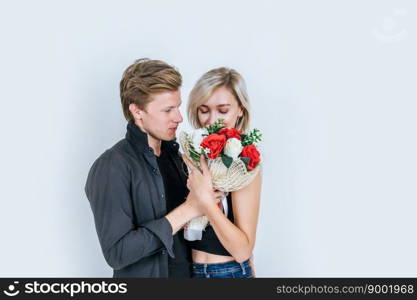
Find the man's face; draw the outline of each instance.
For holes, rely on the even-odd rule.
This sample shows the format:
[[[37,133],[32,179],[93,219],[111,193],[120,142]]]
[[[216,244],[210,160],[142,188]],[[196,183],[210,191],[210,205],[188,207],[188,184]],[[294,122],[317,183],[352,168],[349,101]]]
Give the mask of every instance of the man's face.
[[[140,111],[142,129],[155,139],[167,141],[172,140],[176,137],[176,131],[178,126],[183,120],[179,108],[181,104],[181,95],[179,90],[177,91],[168,91],[155,94],[151,96],[152,100],[147,105],[145,109]]]

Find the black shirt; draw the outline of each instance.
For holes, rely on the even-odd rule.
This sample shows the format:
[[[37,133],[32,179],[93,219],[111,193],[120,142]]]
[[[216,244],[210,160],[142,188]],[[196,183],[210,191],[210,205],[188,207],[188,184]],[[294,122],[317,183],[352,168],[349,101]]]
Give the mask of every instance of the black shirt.
[[[184,202],[189,192],[187,188],[181,180],[181,174],[178,174],[178,170],[175,165],[171,157],[166,150],[162,146],[160,155],[157,159],[158,166],[163,179],[165,189],[167,213],[171,211]],[[173,237],[173,247],[175,258],[169,257],[168,263],[169,271],[169,278],[184,278],[191,277],[191,250],[187,245],[184,236],[183,229],[180,229]]]
[[[221,243],[216,234],[212,226],[208,225],[205,229],[202,234],[202,240],[190,241],[188,242],[191,248],[194,249],[206,252],[213,254],[227,256],[232,256],[224,247]],[[227,197],[228,210],[227,217],[231,222],[234,222],[234,217],[232,207],[232,202],[231,193],[229,193]]]

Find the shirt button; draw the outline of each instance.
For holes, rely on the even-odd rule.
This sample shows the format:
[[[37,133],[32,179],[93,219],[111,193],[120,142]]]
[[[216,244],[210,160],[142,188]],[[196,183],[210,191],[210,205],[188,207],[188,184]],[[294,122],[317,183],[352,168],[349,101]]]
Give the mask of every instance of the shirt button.
[[[164,198],[164,194],[160,195],[163,197],[161,198]]]
[[[162,255],[165,255],[166,254],[166,250],[162,250]]]

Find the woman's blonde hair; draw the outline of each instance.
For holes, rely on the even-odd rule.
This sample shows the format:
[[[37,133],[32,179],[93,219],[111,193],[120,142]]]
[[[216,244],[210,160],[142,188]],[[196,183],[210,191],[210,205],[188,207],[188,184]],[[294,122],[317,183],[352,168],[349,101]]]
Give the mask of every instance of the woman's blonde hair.
[[[187,108],[188,118],[194,128],[199,128],[203,127],[198,118],[198,107],[202,105],[211,95],[215,89],[222,87],[227,87],[237,100],[239,106],[242,110],[243,114],[237,121],[236,128],[244,132],[249,129],[250,117],[250,110],[249,99],[247,94],[246,85],[242,76],[236,71],[233,69],[222,67],[220,68],[213,69],[202,75],[195,85],[190,94]]]

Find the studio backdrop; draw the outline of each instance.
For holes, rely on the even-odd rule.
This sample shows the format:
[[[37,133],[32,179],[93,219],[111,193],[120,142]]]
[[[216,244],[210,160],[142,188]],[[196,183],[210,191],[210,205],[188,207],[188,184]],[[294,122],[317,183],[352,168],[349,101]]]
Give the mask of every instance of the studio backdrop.
[[[94,225],[93,217],[84,189],[87,174],[94,160],[103,152],[124,137],[126,128],[119,97],[119,82],[125,68],[140,57],[163,60],[177,67],[183,76],[182,109],[184,120],[178,132],[190,129],[185,110],[189,92],[196,81],[205,71],[222,66],[235,68],[246,80],[253,113],[252,127],[262,130],[263,180],[261,204],[254,258],[257,277],[348,277],[417,276],[417,217],[417,142],[416,138],[417,118],[417,1],[407,1],[102,1],[3,1],[0,6],[0,97],[1,101],[0,118],[1,144],[0,151],[0,277],[112,277],[112,271],[103,258]]]

